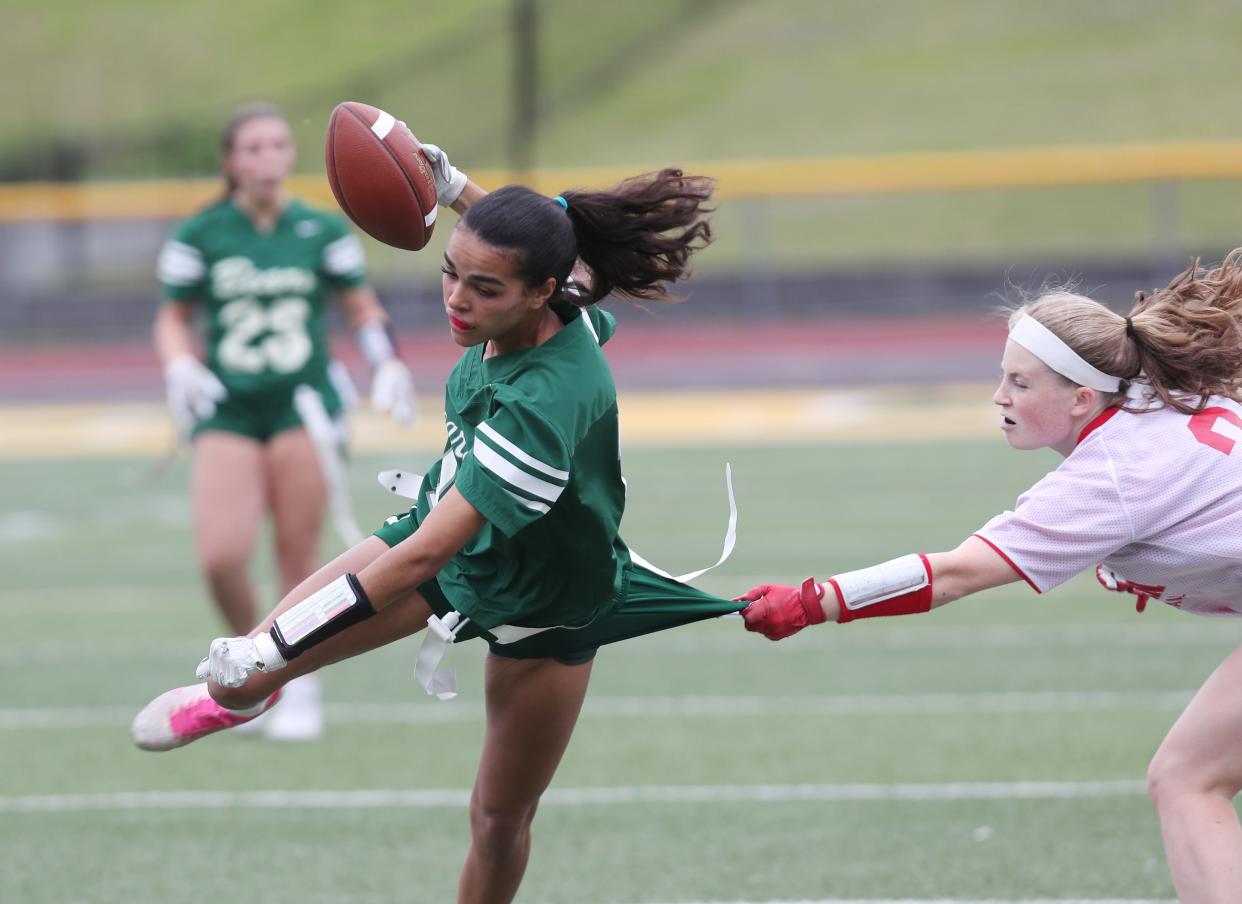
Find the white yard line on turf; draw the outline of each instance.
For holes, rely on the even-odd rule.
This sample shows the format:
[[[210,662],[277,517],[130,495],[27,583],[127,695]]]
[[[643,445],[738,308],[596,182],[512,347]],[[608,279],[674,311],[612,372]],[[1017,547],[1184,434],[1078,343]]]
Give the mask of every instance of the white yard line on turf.
[[[782,656],[801,654],[823,656],[826,652],[867,650],[966,650],[974,653],[990,650],[1040,650],[1050,648],[1086,648],[1103,653],[1111,649],[1193,647],[1229,648],[1242,641],[1242,625],[1209,624],[1204,620],[1183,619],[1179,622],[1162,621],[1128,625],[926,625],[918,627],[872,624],[860,626],[863,630],[806,632],[780,643]],[[664,632],[616,646],[608,651],[611,656],[650,656],[654,654],[703,655],[754,651],[755,637],[739,630],[729,630],[725,623],[707,624],[700,630]]]
[[[1028,712],[1084,712],[1122,710],[1150,710],[1175,711],[1184,708],[1194,693],[1190,690],[1174,691],[1072,692],[1010,692],[762,696],[758,695],[612,696],[587,697],[583,718],[732,717],[798,715],[848,715],[942,713],[951,714],[998,714]],[[324,706],[327,720],[334,724],[431,724],[482,721],[482,702],[459,701],[451,703],[335,703]],[[0,731],[127,725],[138,708],[104,706],[100,707],[52,707],[0,708]]]
[[[634,804],[697,804],[902,801],[1061,800],[1131,797],[1146,794],[1146,783],[1140,779],[1072,782],[1032,781],[978,783],[835,784],[751,785],[626,786],[591,788],[552,788],[542,796],[541,807],[573,807]],[[261,809],[418,809],[467,807],[471,792],[467,789],[374,789],[333,791],[171,791],[30,795],[0,797],[0,813],[34,813],[91,811]]]
[[[1192,647],[1227,650],[1242,641],[1242,626],[1212,625],[1187,620],[1182,625],[1163,622],[1146,625],[1045,626],[1041,625],[890,627],[868,625],[861,631],[806,633],[781,643],[781,656],[822,656],[841,652],[965,650],[976,654],[990,650],[1045,650],[1053,648],[1083,649],[1104,657],[1110,650]],[[148,644],[116,642],[103,647],[85,633],[81,639],[26,642],[0,641],[0,668],[22,667],[56,667],[83,663],[94,664],[132,661],[135,651],[143,652],[143,661],[154,663],[196,662],[202,651],[196,643],[151,651]],[[730,626],[703,625],[701,630],[686,630],[654,635],[608,648],[608,658],[645,658],[675,655],[679,657],[732,655],[767,651],[761,642],[731,621]],[[0,600],[0,615],[10,614]]]

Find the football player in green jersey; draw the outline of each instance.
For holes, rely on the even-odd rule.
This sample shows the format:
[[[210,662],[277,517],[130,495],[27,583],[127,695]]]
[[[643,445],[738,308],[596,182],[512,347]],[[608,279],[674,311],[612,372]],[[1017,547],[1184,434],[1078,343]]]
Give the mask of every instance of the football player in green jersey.
[[[533,815],[568,743],[585,694],[597,646],[738,610],[742,604],[708,595],[640,563],[617,534],[626,498],[619,463],[616,393],[601,346],[612,335],[614,319],[594,306],[610,294],[639,299],[664,299],[666,285],[685,276],[691,254],[711,239],[705,211],[713,182],[671,168],[625,181],[610,191],[567,191],[553,200],[516,185],[485,195],[433,145],[427,146],[441,203],[463,214],[445,250],[442,289],[450,336],[464,351],[447,384],[445,413],[448,436],[443,456],[419,484],[415,506],[302,582],[250,636],[216,639],[198,672],[210,682],[171,690],[148,704],[131,725],[133,738],[144,749],[172,749],[262,713],[288,679],[429,627],[420,660],[441,641],[479,636],[490,644],[485,677],[487,726],[470,810],[472,839],[459,883],[458,902],[511,901],[527,864]],[[423,686],[441,693],[434,670]],[[582,284],[570,279],[579,261]]]
[[[222,165],[228,183],[224,196],[179,225],[162,249],[157,268],[165,300],[154,322],[155,347],[164,365],[169,406],[180,434],[193,438],[192,492],[198,558],[216,605],[233,632],[248,631],[259,615],[248,567],[260,523],[269,511],[274,525],[275,557],[283,595],[318,568],[317,543],[333,488],[326,476],[339,481],[336,448],[343,439],[341,380],[331,380],[326,311],[329,295],[338,299],[374,372],[372,401],[405,422],[412,417],[413,381],[389,338],[386,315],[367,279],[362,247],[340,217],[313,210],[287,195],[284,185],[296,157],[289,126],[277,108],[260,104],[240,108],[227,125],[222,140]],[[321,728],[314,678],[289,688],[285,707],[267,722],[269,735],[292,740],[317,736]],[[197,356],[192,336],[192,322],[200,309],[205,321],[205,361]],[[343,503],[335,513],[349,521]]]

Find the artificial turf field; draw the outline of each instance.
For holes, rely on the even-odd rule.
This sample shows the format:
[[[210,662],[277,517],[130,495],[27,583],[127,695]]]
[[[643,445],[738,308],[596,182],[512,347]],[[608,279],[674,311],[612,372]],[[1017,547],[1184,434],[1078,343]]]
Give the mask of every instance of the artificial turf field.
[[[1042,598],[1016,584],[926,616],[816,628],[777,645],[745,633],[736,619],[701,624],[602,650],[574,739],[535,824],[535,851],[518,901],[534,904],[825,901],[1167,901],[1173,894],[1143,780],[1146,762],[1186,699],[1242,636],[1242,624],[1193,618],[1156,605],[1144,614],[1082,578]],[[167,754],[140,753],[128,742],[127,721],[150,697],[189,678],[209,639],[219,633],[192,562],[184,457],[153,478],[140,458],[53,456],[0,462],[0,860],[0,902],[215,902],[243,898],[302,902],[450,902],[467,838],[466,802],[481,737],[481,647],[466,645],[454,652],[463,694],[448,704],[426,699],[412,678],[415,641],[407,640],[324,673],[328,732],[321,743],[293,747],[224,734]],[[698,584],[730,596],[767,577],[793,581],[898,555],[953,546],[1057,462],[1051,453],[1013,454],[996,436],[955,441],[665,447],[641,444],[623,454],[631,492],[623,533],[648,559],[677,572],[714,562],[727,513],[718,468],[731,460],[741,517],[737,553]],[[403,459],[368,453],[350,465],[359,521],[369,526],[396,509],[370,475]],[[271,574],[265,554],[256,573]]]

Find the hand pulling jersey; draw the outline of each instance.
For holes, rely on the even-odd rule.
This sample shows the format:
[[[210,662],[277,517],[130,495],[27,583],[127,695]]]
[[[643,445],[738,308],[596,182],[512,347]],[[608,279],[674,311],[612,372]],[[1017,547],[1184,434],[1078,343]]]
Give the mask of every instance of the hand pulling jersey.
[[[1142,591],[1175,607],[1206,615],[1242,615],[1242,404],[1214,396],[1201,414],[1187,415],[1166,407],[1136,414],[1111,407],[1085,428],[1074,451],[1061,464],[1018,499],[1015,509],[994,517],[976,533],[1003,555],[1037,592],[1047,591],[1100,561]]]

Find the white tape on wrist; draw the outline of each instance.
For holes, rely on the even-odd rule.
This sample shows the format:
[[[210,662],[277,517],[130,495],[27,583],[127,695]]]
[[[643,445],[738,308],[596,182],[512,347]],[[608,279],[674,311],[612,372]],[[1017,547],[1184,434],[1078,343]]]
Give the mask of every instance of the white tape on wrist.
[[[343,575],[280,615],[275,622],[281,636],[288,645],[292,647],[351,607],[357,604],[358,600],[347,579],[347,575]]]
[[[262,671],[269,672],[283,668],[287,663],[269,632],[264,631],[255,637],[254,642],[262,664]]]
[[[921,589],[929,584],[927,572],[921,557],[916,554],[910,554],[871,567],[832,576],[839,589],[844,605],[852,611]]]

